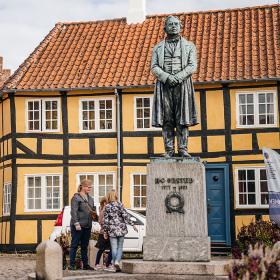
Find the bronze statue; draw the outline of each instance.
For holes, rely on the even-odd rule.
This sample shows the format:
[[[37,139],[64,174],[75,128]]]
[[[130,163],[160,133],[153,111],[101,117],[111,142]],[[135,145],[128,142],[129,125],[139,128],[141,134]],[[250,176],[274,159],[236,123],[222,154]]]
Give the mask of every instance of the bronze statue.
[[[154,92],[152,122],[152,126],[157,127],[162,127],[162,132],[165,149],[165,157],[170,158],[175,156],[174,140],[175,136],[175,127],[177,137],[178,155],[181,157],[190,157],[188,150],[188,145],[189,127],[198,124],[197,113],[194,95],[194,90],[192,80],[192,75],[196,70],[197,66],[196,51],[195,45],[191,42],[180,36],[182,26],[178,18],[174,16],[169,16],[166,18],[164,30],[167,34],[166,38],[154,47],[152,56],[151,69],[152,73],[156,76],[157,80]]]

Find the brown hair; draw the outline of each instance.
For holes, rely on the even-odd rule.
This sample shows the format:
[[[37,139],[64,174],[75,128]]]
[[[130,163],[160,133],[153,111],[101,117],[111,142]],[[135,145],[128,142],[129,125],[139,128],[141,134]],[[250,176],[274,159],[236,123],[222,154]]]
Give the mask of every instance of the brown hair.
[[[106,197],[102,197],[100,201],[100,209],[103,209],[105,205],[106,202],[107,204],[107,198]]]
[[[113,191],[108,192],[106,196],[108,203],[113,202],[119,201],[118,200],[118,196],[116,190],[111,190]]]
[[[81,191],[84,186],[91,186],[92,184],[93,183],[89,180],[85,179],[83,179],[80,183],[78,187],[78,192],[82,192]]]

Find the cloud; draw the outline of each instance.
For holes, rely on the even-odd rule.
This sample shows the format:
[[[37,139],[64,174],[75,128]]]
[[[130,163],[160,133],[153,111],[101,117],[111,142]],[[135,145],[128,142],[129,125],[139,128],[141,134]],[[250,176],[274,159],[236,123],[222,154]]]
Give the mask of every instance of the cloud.
[[[14,71],[28,56],[53,27],[58,22],[81,21],[85,21],[123,17],[127,17],[128,5],[128,0],[23,0],[0,0],[0,56],[4,56],[4,66]],[[238,0],[234,1],[228,0],[221,1],[213,0],[202,0],[198,1],[176,0],[169,1],[163,0],[147,0],[147,14],[156,14],[178,12],[185,12],[207,10],[241,7],[276,3],[276,0]]]

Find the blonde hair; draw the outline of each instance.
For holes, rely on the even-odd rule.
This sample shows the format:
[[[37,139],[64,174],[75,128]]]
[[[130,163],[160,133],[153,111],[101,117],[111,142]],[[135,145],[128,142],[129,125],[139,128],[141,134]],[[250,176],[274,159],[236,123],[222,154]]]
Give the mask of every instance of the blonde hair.
[[[81,191],[84,186],[91,186],[92,184],[93,183],[89,180],[85,179],[83,179],[80,183],[78,187],[78,192],[82,192]]]
[[[108,192],[106,196],[108,203],[113,202],[119,201],[118,200],[118,196],[116,190],[111,190],[113,191]]]
[[[100,209],[103,209],[105,205],[106,203],[107,205],[107,198],[106,197],[102,197],[100,201]]]

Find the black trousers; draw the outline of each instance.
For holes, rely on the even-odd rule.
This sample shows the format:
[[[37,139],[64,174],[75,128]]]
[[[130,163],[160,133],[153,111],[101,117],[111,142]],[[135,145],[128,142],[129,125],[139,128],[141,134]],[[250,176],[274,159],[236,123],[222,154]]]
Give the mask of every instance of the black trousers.
[[[77,249],[80,244],[81,248],[81,255],[82,261],[84,266],[88,265],[88,254],[87,256],[88,251],[88,247],[89,241],[91,234],[91,228],[86,228],[82,227],[80,231],[77,231],[74,225],[71,225],[71,235],[72,241],[71,239],[70,256],[70,266],[74,267],[75,265],[75,261]]]
[[[177,144],[178,151],[187,151],[187,147],[188,141],[189,131],[187,127],[180,124],[181,112],[181,86],[180,84],[174,87],[172,87],[165,83],[163,90],[164,106],[163,107],[164,116],[162,130],[163,137],[164,141],[165,151],[168,152],[174,152],[175,128],[176,130]]]

